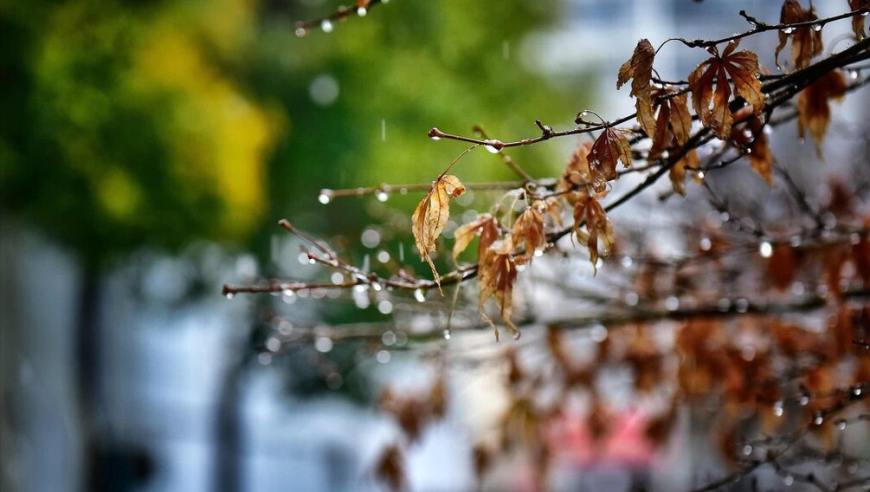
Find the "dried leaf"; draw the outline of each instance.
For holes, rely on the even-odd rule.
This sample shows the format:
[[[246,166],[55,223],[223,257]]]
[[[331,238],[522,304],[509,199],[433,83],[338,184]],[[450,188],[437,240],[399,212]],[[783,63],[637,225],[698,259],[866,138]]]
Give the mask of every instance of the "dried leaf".
[[[465,191],[465,187],[455,175],[443,175],[433,183],[430,190],[417,207],[412,217],[412,230],[417,247],[423,260],[427,262],[432,270],[435,282],[440,286],[440,278],[429,254],[436,251],[436,241],[447,223],[449,216],[449,199],[462,195]]]
[[[699,65],[689,76],[689,85],[692,92],[694,109],[704,126],[710,128],[719,138],[724,139],[730,135],[733,118],[729,105],[732,91],[728,81],[729,76],[737,93],[752,106],[755,114],[760,113],[765,104],[760,82],[756,75],[759,70],[757,56],[748,50],[734,52],[740,41],[731,41],[727,46],[721,56],[715,46],[707,49],[713,56]]]
[[[517,256],[514,260],[519,264],[523,264],[531,260],[537,251],[546,245],[546,235],[544,229],[544,217],[541,211],[534,205],[527,208],[515,221],[511,231],[512,241],[518,246],[523,243],[524,249],[523,253]]]
[[[555,191],[556,194],[565,194],[570,191],[591,181],[591,173],[587,157],[591,151],[592,143],[584,142],[579,145],[573,154],[564,172],[556,186]],[[571,202],[571,196],[570,194],[565,196]]]
[[[684,157],[677,162],[669,171],[669,177],[671,181],[674,192],[684,196],[686,195],[685,186],[685,182],[686,168],[698,169],[700,165],[700,161],[695,149],[690,149]]]
[[[771,255],[767,262],[767,274],[773,286],[782,292],[790,286],[794,278],[796,263],[796,256],[794,248],[788,244],[780,243],[775,246]]]
[[[612,225],[603,208],[595,198],[586,193],[575,205],[574,212],[574,231],[579,241],[586,243],[595,273],[597,273],[597,262],[600,256],[608,256],[614,244],[614,233]],[[604,247],[604,251],[599,253],[598,244],[599,236]],[[580,231],[580,225],[585,222],[586,232]]]
[[[817,31],[808,26],[794,28],[790,30],[779,30],[779,43],[775,52],[775,58],[778,66],[778,55],[787,43],[790,37],[792,41],[792,59],[796,69],[806,68],[810,63],[811,59],[823,52],[821,29]],[[813,21],[818,19],[812,6],[808,10],[803,8],[798,0],[785,0],[781,9],[780,24],[790,24]]]
[[[630,79],[632,79],[632,89],[630,95],[636,98],[637,119],[642,129],[650,136],[656,134],[656,121],[654,116],[651,95],[651,82],[655,49],[647,39],[642,39],[638,43],[630,60],[624,63],[619,70],[617,85],[617,90]]]
[[[660,156],[663,150],[671,149],[674,144],[683,145],[688,141],[691,132],[692,118],[688,109],[688,98],[687,94],[671,95],[674,91],[666,90],[654,92],[655,104],[659,109],[656,126],[656,132],[652,137],[653,143],[649,155],[650,160]]]
[[[767,135],[764,131],[764,122],[762,118],[751,114],[745,124],[733,128],[732,133],[731,140],[740,150],[745,151],[752,167],[770,186],[773,186],[773,179],[772,175],[774,158],[769,146],[769,141]]]
[[[391,445],[382,452],[376,463],[375,470],[375,475],[379,481],[384,482],[392,491],[401,491],[406,489],[405,477],[402,452],[397,445]]]
[[[806,128],[810,131],[817,148],[817,152],[821,155],[821,148],[825,137],[831,114],[829,100],[833,99],[839,101],[845,93],[847,86],[846,80],[841,72],[835,70],[827,73],[804,89],[799,93],[797,106],[798,112],[798,132],[800,137],[804,138]]]
[[[454,234],[455,240],[452,253],[454,260],[466,249],[475,236],[480,236],[478,252],[478,261],[483,258],[484,253],[489,246],[498,239],[499,231],[497,220],[488,213],[479,214],[473,221],[472,221],[457,228]]]
[[[852,17],[852,28],[857,40],[863,40],[866,36],[864,31],[865,27],[865,15],[857,15]],[[849,5],[851,10],[854,11],[861,9],[861,8],[870,9],[870,0],[849,0]]]
[[[627,137],[633,135],[630,130],[608,127],[596,139],[587,157],[593,188],[598,192],[603,192],[607,181],[618,179],[616,168],[617,162],[621,160],[625,167],[630,167],[632,163],[632,156],[630,144]]]
[[[511,254],[514,247],[509,237],[508,239],[494,243],[486,252],[480,263],[478,274],[480,283],[480,294],[478,310],[482,318],[493,327],[497,341],[499,337],[498,329],[489,317],[484,312],[484,305],[489,298],[494,297],[506,326],[515,338],[519,338],[520,332],[512,322],[510,318],[513,310],[513,289],[517,276],[516,262]]]

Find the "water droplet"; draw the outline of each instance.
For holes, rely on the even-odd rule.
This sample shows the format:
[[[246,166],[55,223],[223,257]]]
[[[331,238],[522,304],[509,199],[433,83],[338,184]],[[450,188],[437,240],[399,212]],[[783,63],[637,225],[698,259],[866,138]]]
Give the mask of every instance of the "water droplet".
[[[428,133],[428,135],[431,139],[436,141],[441,139],[441,137],[442,133],[436,128],[432,128]]]
[[[759,248],[759,254],[764,258],[770,258],[773,253],[773,246],[769,241],[765,240],[760,243]]]
[[[788,474],[783,477],[783,483],[787,486],[792,486],[794,482],[794,477],[790,474]]]
[[[315,349],[319,352],[323,353],[327,353],[331,351],[333,347],[333,342],[330,338],[325,336],[321,336],[316,339],[315,344]]]
[[[376,292],[380,292],[383,288],[381,284],[378,282],[373,282],[371,285],[373,290]]]
[[[385,250],[382,250],[377,253],[377,258],[379,262],[383,264],[389,262],[391,257],[389,253]]]
[[[451,331],[450,329],[447,329],[443,330],[443,336],[445,340],[450,340],[452,335]]]
[[[315,258],[315,257],[309,255],[308,258],[308,263],[312,265],[316,264],[317,262]]]
[[[272,352],[276,352],[281,348],[281,343],[279,339],[275,337],[269,337],[265,344],[267,349]]]
[[[625,295],[625,301],[627,305],[631,306],[635,306],[637,305],[639,301],[639,297],[637,293],[633,292],[630,292]]]
[[[712,247],[712,243],[711,239],[707,237],[702,237],[704,238],[701,238],[699,246],[702,251],[709,251]]]
[[[357,9],[357,13],[359,17],[365,17],[367,14],[367,9],[364,7],[360,7]]]
[[[774,403],[773,410],[775,416],[780,417],[783,415],[783,400],[782,402],[781,400]]]
[[[325,204],[331,203],[330,202],[332,198],[332,192],[331,190],[327,190],[323,189],[320,193],[318,197],[318,201],[322,204],[327,205]]]
[[[332,32],[334,26],[333,26],[332,22],[328,19],[324,19],[321,23],[321,29],[326,33]]]
[[[705,177],[705,172],[703,171],[697,171],[696,174],[697,178],[700,179],[704,179]]]
[[[821,24],[815,24],[811,27],[813,31],[818,32],[822,30],[823,25]]]
[[[389,198],[389,194],[384,191],[380,190],[376,192],[376,197],[378,201],[382,202],[386,202]]]
[[[307,34],[307,30],[303,27],[297,27],[295,31],[295,35],[300,38],[306,36]]]
[[[749,303],[747,299],[743,298],[740,298],[735,301],[735,306],[738,313],[746,313],[748,309]]]
[[[333,272],[331,276],[331,280],[333,284],[340,284],[345,281],[344,280],[344,276],[342,273],[338,272]]]
[[[377,352],[376,357],[377,361],[382,364],[385,364],[389,362],[391,358],[391,353],[387,350],[381,350]]]
[[[799,404],[802,406],[806,406],[809,402],[810,399],[808,395],[803,395],[800,397]]]
[[[675,296],[670,296],[666,299],[665,304],[665,306],[668,311],[675,311],[680,308],[679,307],[679,299]]]
[[[544,253],[543,249],[536,249],[534,252],[534,257],[539,257],[543,256]]]
[[[631,267],[633,263],[633,259],[629,256],[623,256],[620,261],[621,265],[626,268]]]
[[[377,230],[373,229],[366,229],[361,236],[361,241],[363,245],[368,248],[374,248],[378,246],[381,240],[380,234]]]
[[[234,297],[234,293],[230,292],[227,292],[225,295],[226,298],[228,299],[232,299]]]
[[[813,423],[818,426],[821,425],[824,421],[824,416],[819,411],[814,418]]]
[[[745,444],[743,448],[743,454],[747,456],[751,455],[753,451],[753,447],[749,444]]]
[[[599,343],[603,342],[608,336],[608,331],[606,327],[599,325],[593,327],[590,331],[590,337],[594,342]]]
[[[416,289],[414,292],[414,297],[419,303],[425,302],[426,298],[426,295],[423,289]]]
[[[269,365],[271,362],[272,358],[271,354],[263,352],[265,353],[262,353],[258,354],[257,359],[260,364],[266,366],[264,365]]]
[[[840,419],[836,422],[836,426],[838,430],[842,431],[846,429],[847,424],[846,420],[842,419]]]
[[[862,389],[859,387],[855,387],[854,389],[853,387],[852,394],[855,396],[860,396],[862,393]]]
[[[382,343],[387,346],[390,346],[396,343],[396,334],[393,332],[388,330],[381,335]]]
[[[786,27],[782,29],[782,32],[785,34],[789,34],[793,33],[795,29],[792,27]]]
[[[504,143],[498,140],[492,139],[490,140],[484,140],[484,146],[488,152],[495,154],[498,153],[504,148]]]

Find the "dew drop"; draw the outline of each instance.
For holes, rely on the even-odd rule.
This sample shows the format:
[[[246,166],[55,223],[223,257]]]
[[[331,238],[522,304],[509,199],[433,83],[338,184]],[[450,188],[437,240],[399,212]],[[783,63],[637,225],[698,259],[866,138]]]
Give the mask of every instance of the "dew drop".
[[[416,289],[414,292],[414,299],[421,303],[425,302],[426,298],[425,293],[422,289]]]
[[[814,425],[819,426],[824,422],[824,418],[822,414],[821,413],[817,413],[813,421]]]
[[[543,249],[536,249],[534,252],[534,256],[536,257],[540,257],[543,256],[544,252]]]
[[[712,247],[712,242],[710,238],[708,237],[704,237],[702,238],[701,238],[699,246],[702,251],[709,251]]]
[[[848,73],[849,77],[853,80],[857,79],[859,76],[859,72],[856,70],[849,70]]]
[[[844,419],[840,419],[836,422],[836,426],[838,430],[842,431],[846,429],[847,423]]]
[[[852,394],[855,396],[860,396],[862,393],[862,389],[859,387],[857,387],[852,390]]]
[[[364,7],[360,7],[357,9],[357,13],[359,17],[365,17],[367,14],[367,9]]]
[[[488,152],[495,154],[498,153],[504,148],[504,144],[498,140],[492,139],[490,140],[484,140],[484,146]]]
[[[811,27],[813,31],[818,32],[822,30],[823,25],[821,24],[815,24]]]
[[[760,243],[759,248],[759,254],[764,258],[770,258],[773,253],[773,247],[770,242],[765,240]]]
[[[380,190],[376,192],[376,197],[378,201],[382,202],[386,202],[389,198],[389,194],[384,191]]]
[[[317,262],[315,258],[310,256],[308,258],[308,263],[312,265],[316,264]]]
[[[697,178],[700,179],[704,179],[705,177],[705,172],[703,171],[697,171],[696,174]]]
[[[443,330],[443,338],[446,340],[450,340],[452,335],[451,331],[450,329],[447,329]]]
[[[794,28],[792,27],[786,27],[782,29],[782,32],[785,34],[790,34],[794,32]]]
[[[753,450],[753,448],[750,444],[746,444],[743,448],[742,450],[744,455],[748,456],[752,454]]]
[[[808,405],[810,399],[808,395],[802,395],[799,401],[800,406],[804,406]]]
[[[321,23],[321,29],[326,33],[332,32],[334,26],[333,26],[332,22],[328,19],[324,19]]]
[[[330,190],[322,190],[318,196],[318,200],[321,204],[326,205],[326,204],[330,203],[332,196],[332,191]]]
[[[228,299],[232,299],[234,297],[234,293],[230,292],[227,292],[225,295],[226,298]]]
[[[373,282],[371,285],[373,290],[376,292],[380,292],[383,288],[381,284],[378,282]]]
[[[783,403],[781,400],[774,403],[773,410],[775,416],[780,417],[783,415]]]
[[[432,128],[428,133],[428,135],[431,139],[436,141],[441,139],[441,137],[442,133],[436,128]]]

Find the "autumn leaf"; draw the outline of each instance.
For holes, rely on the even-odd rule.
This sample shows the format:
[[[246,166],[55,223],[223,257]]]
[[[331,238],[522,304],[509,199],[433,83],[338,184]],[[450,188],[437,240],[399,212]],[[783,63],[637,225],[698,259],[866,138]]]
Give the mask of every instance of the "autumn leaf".
[[[478,262],[482,259],[485,252],[493,242],[497,241],[499,234],[498,221],[488,213],[484,213],[479,215],[472,221],[461,226],[455,231],[454,236],[455,240],[452,253],[454,260],[466,249],[475,236],[480,236],[480,240],[478,250]]]
[[[738,95],[751,105],[756,115],[765,107],[764,96],[761,91],[761,83],[757,77],[758,67],[757,55],[747,50],[733,52],[739,44],[738,40],[729,42],[721,56],[715,46],[707,49],[714,56],[701,63],[689,76],[689,84],[692,94],[694,109],[704,126],[711,129],[717,137],[724,140],[730,135],[733,118],[729,103],[732,93],[729,77]]]
[[[377,479],[385,483],[391,490],[396,491],[406,490],[406,481],[403,463],[403,454],[397,445],[391,445],[384,450],[376,461],[375,472]]]
[[[658,108],[658,114],[656,124],[656,132],[651,136],[653,143],[649,153],[649,158],[654,159],[660,156],[663,150],[671,148],[674,144],[683,145],[688,141],[691,132],[692,118],[688,108],[688,96],[684,94],[676,94],[670,90],[661,90],[654,93],[655,104]]]
[[[518,264],[523,264],[531,260],[537,250],[543,248],[546,244],[546,235],[544,229],[544,215],[538,207],[533,205],[527,208],[515,221],[511,231],[512,241],[518,246],[521,242],[524,246],[524,252],[515,258]]]
[[[449,216],[449,200],[463,194],[466,189],[456,176],[450,175],[443,175],[435,181],[427,194],[414,211],[412,218],[412,230],[416,244],[422,259],[428,263],[431,269],[436,283],[440,286],[440,278],[429,254],[436,251],[436,241],[447,223]]]
[[[625,167],[630,167],[632,163],[631,147],[627,137],[633,135],[630,130],[615,128],[608,126],[599,136],[592,146],[587,158],[594,191],[603,192],[607,181],[618,179],[616,168],[617,162],[621,160]]]
[[[671,181],[674,192],[684,196],[686,195],[685,184],[686,168],[697,169],[700,165],[700,160],[695,149],[692,149],[687,152],[685,156],[672,166],[669,172],[669,177]]]
[[[656,131],[656,121],[654,116],[651,95],[651,83],[655,50],[648,39],[643,39],[638,42],[631,58],[620,67],[617,83],[617,90],[630,79],[632,79],[632,89],[630,95],[636,98],[637,119],[642,129],[650,136],[654,135]]]
[[[732,131],[731,140],[741,151],[745,152],[751,166],[769,185],[773,187],[773,178],[772,174],[774,158],[769,146],[769,139],[764,130],[765,122],[760,116],[750,115],[746,122],[739,126],[735,126]]]
[[[856,15],[852,17],[852,28],[857,40],[862,40],[866,36],[864,32],[865,26],[865,18],[866,14],[862,15]],[[870,0],[849,0],[849,5],[851,10],[854,11],[858,10],[862,8],[870,10]]]
[[[797,108],[798,112],[798,132],[800,137],[804,138],[806,128],[810,131],[817,148],[817,152],[821,155],[821,149],[830,119],[830,99],[840,100],[848,87],[842,72],[834,70],[827,73],[801,91],[798,96]]]
[[[513,307],[513,289],[517,276],[517,266],[512,254],[514,247],[509,237],[508,239],[496,242],[490,248],[486,250],[484,258],[481,260],[478,272],[480,284],[480,293],[478,310],[482,318],[493,327],[497,341],[499,337],[498,329],[489,317],[484,312],[484,307],[487,300],[493,297],[500,309],[500,313],[507,327],[515,339],[520,337],[520,332],[512,322],[511,318]]]
[[[808,26],[779,30],[779,43],[775,52],[775,59],[778,67],[778,55],[785,46],[790,38],[792,42],[792,59],[796,69],[806,68],[813,57],[822,53],[823,49],[821,29],[817,31]],[[798,0],[785,0],[781,9],[780,24],[790,24],[813,21],[818,19],[812,6],[808,10],[803,8]]]
[[[585,193],[585,197],[577,202],[574,209],[574,230],[578,240],[586,243],[595,273],[597,273],[597,262],[600,256],[607,257],[614,243],[614,233],[612,225],[603,208],[594,197]],[[605,248],[603,252],[599,252],[598,245],[599,236]],[[580,231],[580,225],[585,222],[586,232]]]

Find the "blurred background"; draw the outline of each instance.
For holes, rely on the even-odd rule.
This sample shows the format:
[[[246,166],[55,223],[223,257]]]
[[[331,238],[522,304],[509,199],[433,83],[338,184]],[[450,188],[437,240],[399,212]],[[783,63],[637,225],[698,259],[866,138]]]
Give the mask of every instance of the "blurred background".
[[[395,331],[391,351],[333,347],[327,340],[278,360],[269,354],[272,331],[353,322],[390,322],[402,307],[402,301],[314,291],[304,296],[220,296],[223,283],[250,283],[264,277],[305,279],[324,274],[299,256],[299,241],[275,226],[280,217],[339,246],[361,266],[400,257],[429,275],[412,253],[408,218],[422,194],[319,200],[319,190],[430,182],[465,147],[425,137],[430,127],[465,135],[478,123],[494,136],[510,140],[536,134],[535,118],[560,129],[570,127],[578,111],[589,107],[610,118],[633,111],[627,90],[614,91],[616,72],[641,36],[657,43],[671,36],[716,38],[747,27],[735,13],[742,8],[768,21],[778,18],[778,2],[662,0],[427,1],[395,0],[330,27],[297,34],[296,21],[329,15],[340,5],[332,0],[8,0],[0,4],[0,213],[0,486],[5,491],[331,491],[382,490],[369,472],[376,455],[395,432],[395,424],[371,407],[385,382],[423,388],[435,377]],[[409,459],[407,472],[414,491],[472,490],[468,422],[494,413],[481,403],[487,378],[464,381],[459,373],[447,420],[429,431]],[[511,152],[534,177],[558,177],[576,141],[566,139]],[[512,178],[508,168],[486,153],[472,153],[462,161],[460,176],[468,183]],[[702,58],[685,50],[664,50],[655,65],[662,74],[687,74]],[[628,486],[605,476],[610,491]],[[844,9],[819,5],[822,15]]]

